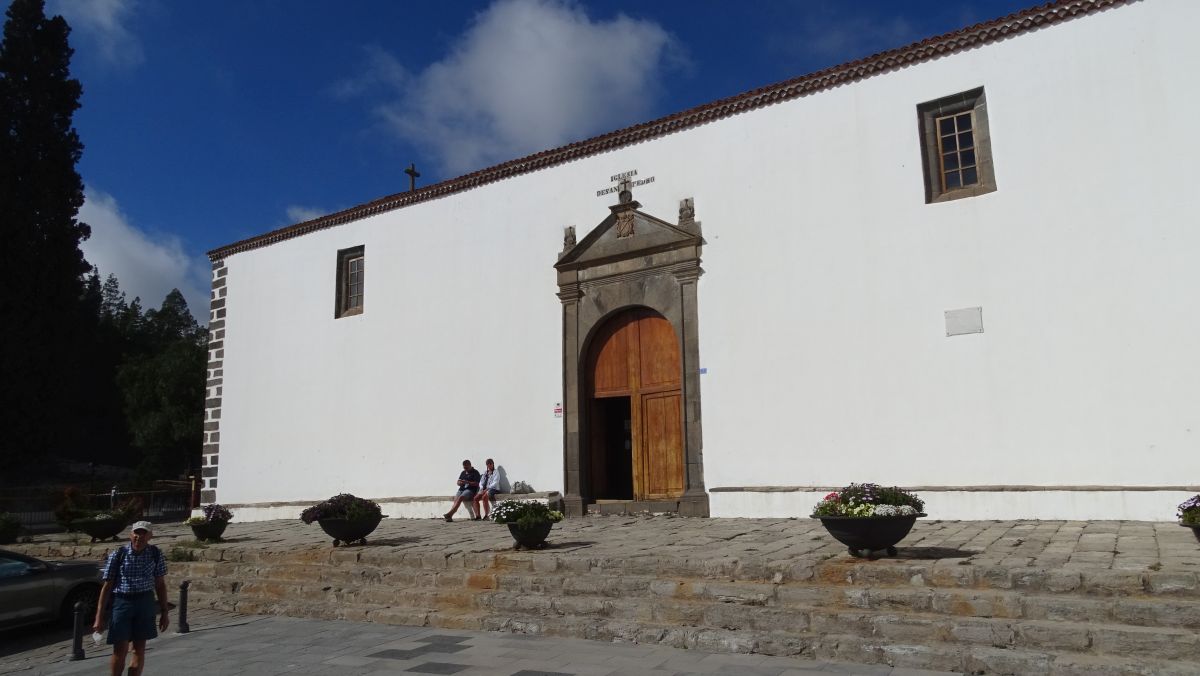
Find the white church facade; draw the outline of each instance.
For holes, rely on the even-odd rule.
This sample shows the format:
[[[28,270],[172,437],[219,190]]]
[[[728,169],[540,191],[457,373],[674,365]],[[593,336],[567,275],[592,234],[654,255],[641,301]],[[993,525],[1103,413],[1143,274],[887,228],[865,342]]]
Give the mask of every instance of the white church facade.
[[[1169,519],[1200,482],[1200,195],[1192,182],[1197,153],[1200,4],[1186,0],[1066,0],[268,233],[214,250],[203,501],[232,504],[240,520],[296,516],[302,507],[342,491],[383,501],[391,516],[437,516],[464,459],[494,458],[509,480],[560,493],[568,512],[645,510],[717,517],[803,517],[825,492],[854,481],[898,485],[919,491],[932,519]]]

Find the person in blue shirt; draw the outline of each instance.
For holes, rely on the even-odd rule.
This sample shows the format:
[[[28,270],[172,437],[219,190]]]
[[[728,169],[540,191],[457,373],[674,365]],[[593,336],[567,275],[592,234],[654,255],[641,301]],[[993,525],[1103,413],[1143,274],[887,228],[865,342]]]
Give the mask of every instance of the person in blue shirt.
[[[102,573],[103,582],[93,627],[94,632],[102,632],[108,623],[109,629],[107,643],[114,647],[110,663],[112,676],[121,676],[124,671],[127,653],[131,644],[134,652],[128,672],[128,676],[140,676],[144,667],[146,641],[157,637],[157,631],[165,631],[169,624],[169,610],[165,580],[166,570],[165,558],[159,548],[148,543],[152,537],[152,523],[139,520],[132,525],[129,544],[114,550],[108,557]],[[111,623],[108,608],[111,597]],[[156,632],[156,598],[158,612]]]
[[[453,516],[461,504],[466,500],[468,512],[471,512],[471,501],[478,489],[481,476],[478,470],[474,469],[469,460],[463,460],[462,465],[463,469],[457,481],[457,489],[451,510],[443,516],[446,522],[453,522]],[[475,518],[474,513],[471,518]]]

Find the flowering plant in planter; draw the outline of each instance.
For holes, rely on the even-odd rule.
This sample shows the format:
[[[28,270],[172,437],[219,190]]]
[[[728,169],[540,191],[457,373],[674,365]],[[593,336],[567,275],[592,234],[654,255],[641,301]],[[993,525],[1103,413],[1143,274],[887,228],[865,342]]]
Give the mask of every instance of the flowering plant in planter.
[[[546,547],[546,538],[551,530],[552,524],[561,521],[564,517],[562,512],[550,508],[548,504],[532,500],[509,500],[502,502],[493,508],[492,514],[495,523],[506,524],[516,543],[513,548],[540,549]]]
[[[358,543],[365,544],[367,535],[373,532],[385,516],[376,502],[349,494],[340,494],[304,510],[301,515],[301,520],[307,524],[317,521],[323,531],[333,538],[333,545]]]
[[[925,503],[913,493],[896,487],[884,487],[872,483],[852,484],[838,491],[827,494],[814,508],[811,516],[815,518],[826,517],[849,517],[862,518],[921,515]]]
[[[873,552],[885,550],[889,556],[895,556],[897,551],[894,545],[907,536],[918,516],[923,516],[924,502],[914,494],[896,487],[883,487],[876,484],[853,484],[825,496],[814,508],[811,516],[821,520],[824,527],[838,541],[848,546],[850,554],[855,557],[874,556]]]
[[[529,500],[504,500],[494,507],[492,511],[493,520],[500,524],[514,524],[519,528],[525,529],[539,524],[560,522],[564,517],[562,512],[550,509],[548,505],[539,501]]]
[[[1187,526],[1195,526],[1200,527],[1200,495],[1196,495],[1179,505],[1177,517],[1179,518],[1181,524]]]
[[[383,517],[379,504],[371,500],[357,497],[351,494],[339,494],[306,509],[301,514],[300,519],[307,524],[324,519],[343,519],[349,521],[365,521],[378,519]]]
[[[189,526],[210,524],[213,523],[228,523],[233,517],[232,513],[228,508],[216,503],[203,507],[203,516],[194,516],[187,519],[184,524]]]

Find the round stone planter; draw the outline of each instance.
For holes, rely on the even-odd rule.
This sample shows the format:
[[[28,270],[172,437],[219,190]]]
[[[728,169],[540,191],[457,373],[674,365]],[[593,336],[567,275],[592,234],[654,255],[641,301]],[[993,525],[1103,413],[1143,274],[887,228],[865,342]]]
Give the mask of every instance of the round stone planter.
[[[1180,523],[1179,525],[1191,529],[1194,535],[1199,542],[1200,540],[1200,524],[1192,525],[1194,524],[1188,524]]]
[[[123,519],[107,518],[103,519],[84,519],[71,522],[72,529],[80,531],[91,537],[92,543],[108,539],[117,540],[117,536],[123,531],[127,524]]]
[[[336,518],[329,518],[319,519],[318,523],[324,532],[333,538],[333,546],[357,544],[366,544],[366,536],[375,530],[382,519],[384,515],[378,515],[366,519],[352,520]]]
[[[197,541],[215,541],[220,540],[229,523],[228,521],[216,521],[206,523],[189,525]]]
[[[849,553],[856,558],[870,556],[872,552],[886,550],[888,556],[895,556],[897,551],[894,545],[907,536],[914,524],[916,519],[925,513],[907,516],[869,517],[864,518],[852,517],[818,517],[829,533],[837,540],[848,547]]]
[[[510,532],[516,543],[513,549],[519,549],[523,547],[527,549],[543,549],[546,545],[545,541],[552,527],[552,522],[547,521],[535,524],[528,528],[522,528],[514,523],[510,523],[506,524]]]

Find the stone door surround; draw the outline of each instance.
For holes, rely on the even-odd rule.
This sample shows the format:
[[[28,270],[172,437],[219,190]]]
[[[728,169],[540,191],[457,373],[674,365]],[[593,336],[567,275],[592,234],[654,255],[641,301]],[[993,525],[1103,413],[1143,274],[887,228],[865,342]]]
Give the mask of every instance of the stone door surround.
[[[555,266],[563,312],[563,345],[562,349],[565,491],[564,501],[569,516],[582,516],[585,512],[583,488],[588,485],[587,438],[585,411],[588,349],[597,329],[609,318],[626,309],[646,306],[669,320],[681,342],[683,412],[684,493],[678,500],[634,505],[652,511],[672,511],[691,516],[709,516],[709,500],[703,480],[700,383],[699,378],[697,288],[704,240],[690,198],[682,201],[677,225],[639,211],[641,206],[627,189],[621,191],[618,204],[609,207],[611,213],[577,243],[573,226],[566,229],[563,249]]]

